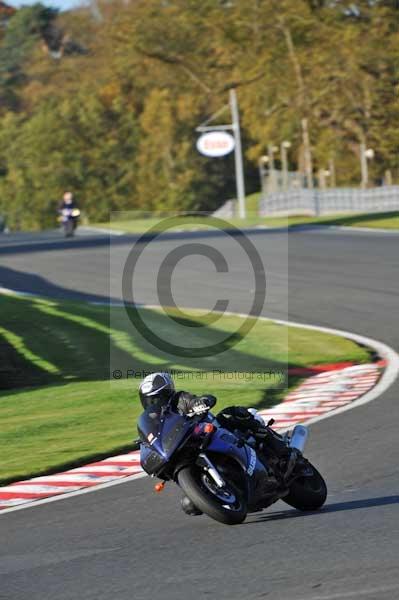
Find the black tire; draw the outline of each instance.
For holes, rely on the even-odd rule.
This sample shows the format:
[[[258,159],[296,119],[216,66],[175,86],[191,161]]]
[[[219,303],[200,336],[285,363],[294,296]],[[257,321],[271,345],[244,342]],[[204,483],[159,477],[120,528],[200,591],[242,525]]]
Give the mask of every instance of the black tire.
[[[234,525],[242,523],[245,519],[247,514],[247,504],[243,494],[241,494],[234,484],[227,482],[228,489],[236,499],[236,501],[231,508],[225,508],[222,503],[223,501],[211,492],[202,481],[202,478],[207,477],[206,473],[198,467],[194,466],[183,468],[178,474],[178,482],[183,491],[190,499],[197,508],[210,517],[217,521],[227,525]]]
[[[303,511],[311,511],[318,510],[325,503],[327,496],[327,487],[323,478],[314,466],[307,462],[307,468],[313,471],[312,475],[301,476],[291,484],[289,494],[281,499],[294,508]]]
[[[73,221],[69,220],[65,223],[64,228],[65,237],[72,237],[74,234],[74,225]]]

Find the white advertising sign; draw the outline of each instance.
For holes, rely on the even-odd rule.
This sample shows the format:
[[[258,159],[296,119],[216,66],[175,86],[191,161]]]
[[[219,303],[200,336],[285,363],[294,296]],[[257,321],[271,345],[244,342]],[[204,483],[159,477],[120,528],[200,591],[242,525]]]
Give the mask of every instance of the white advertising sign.
[[[214,131],[203,134],[197,141],[197,150],[203,155],[211,157],[219,157],[227,155],[234,150],[235,144],[234,137],[229,133],[222,131]]]

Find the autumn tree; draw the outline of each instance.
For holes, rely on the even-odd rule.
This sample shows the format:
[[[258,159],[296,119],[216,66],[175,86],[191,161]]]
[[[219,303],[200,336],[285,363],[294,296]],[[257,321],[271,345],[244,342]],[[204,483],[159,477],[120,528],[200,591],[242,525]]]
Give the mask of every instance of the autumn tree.
[[[8,16],[8,26],[2,29],[0,42],[0,211],[8,215],[11,226],[30,228],[54,225],[55,205],[65,188],[73,188],[89,220],[105,220],[113,209],[164,210],[212,210],[235,194],[233,156],[217,160],[201,157],[195,149],[196,127],[216,113],[215,124],[229,121],[228,91],[235,87],[239,100],[248,192],[259,188],[256,165],[270,144],[279,146],[283,140],[290,140],[290,168],[306,172],[310,185],[316,172],[334,157],[339,185],[356,185],[359,180],[359,147],[363,142],[376,150],[371,175],[378,182],[387,168],[399,179],[398,28],[398,3],[390,0],[236,0],[172,0],[97,0],[97,13],[83,7],[60,14],[43,6],[25,7]]]

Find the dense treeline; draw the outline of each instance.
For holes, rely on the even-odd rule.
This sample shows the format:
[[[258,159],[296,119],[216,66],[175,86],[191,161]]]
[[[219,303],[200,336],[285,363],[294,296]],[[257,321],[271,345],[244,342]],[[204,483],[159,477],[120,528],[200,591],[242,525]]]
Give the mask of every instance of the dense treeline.
[[[195,127],[227,102],[229,88],[236,87],[242,118],[248,187],[256,185],[257,158],[266,152],[267,144],[290,140],[290,169],[305,169],[307,148],[311,151],[312,170],[326,167],[331,157],[335,160],[338,184],[357,184],[359,180],[359,144],[364,143],[376,151],[371,173],[376,181],[389,169],[398,178],[399,90],[399,10],[398,1],[290,0],[99,0],[88,7],[60,14],[39,4],[0,16],[0,212],[8,214],[10,227],[38,227],[53,224],[55,206],[65,188],[74,190],[90,219],[105,220],[112,209],[166,210],[173,209],[212,209],[234,194],[232,157],[214,160],[202,158],[195,149]],[[228,112],[220,115],[220,123],[229,118]]]

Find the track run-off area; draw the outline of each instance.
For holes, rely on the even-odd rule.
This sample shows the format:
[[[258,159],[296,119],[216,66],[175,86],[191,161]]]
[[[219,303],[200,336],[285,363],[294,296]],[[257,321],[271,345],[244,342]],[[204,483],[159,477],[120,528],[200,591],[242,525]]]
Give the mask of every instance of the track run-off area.
[[[1,545],[0,557],[0,600],[44,599],[71,600],[145,600],[158,596],[171,600],[185,600],[191,596],[223,599],[330,600],[344,598],[383,600],[399,597],[399,469],[398,465],[399,387],[397,379],[382,395],[370,402],[312,425],[306,454],[326,478],[330,493],[324,511],[304,515],[279,502],[266,512],[250,515],[242,526],[226,528],[205,517],[189,518],[179,508],[180,491],[170,484],[161,495],[153,494],[153,479],[144,478],[73,498],[3,515],[0,519]],[[395,350],[399,350],[399,235],[393,234],[308,229],[286,233],[261,231],[247,234],[262,256],[273,256],[274,266],[284,270],[288,257],[288,307],[283,307],[291,321],[348,331],[381,341]],[[109,268],[109,241],[106,236],[94,235],[65,242],[56,238],[17,239],[0,246],[0,286],[24,292],[99,302],[108,301],[113,275]],[[179,305],[208,307],[209,263],[199,261],[195,274],[196,286],[186,285],[194,276],[191,267],[181,260],[176,284]],[[218,233],[211,244],[232,257],[236,270],[229,311],[245,312],[248,292],[239,253],[234,263],[235,244],[231,237]],[[142,276],[138,301],[154,304],[150,288],[154,274],[150,268]],[[135,238],[122,235],[112,242],[112,255],[125,256]],[[264,316],[282,319],[277,272],[276,296],[265,307]],[[170,242],[164,240],[151,242],[152,257],[163,256]],[[211,233],[187,234],[187,240],[206,241]],[[223,297],[223,287],[215,291],[215,298]],[[281,298],[286,291],[281,283]]]

